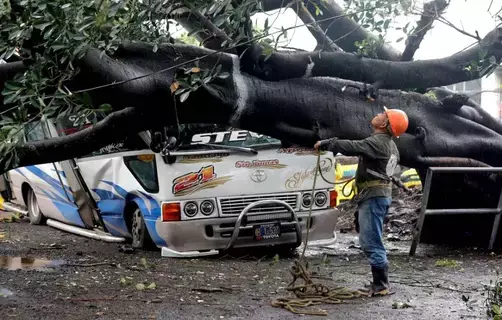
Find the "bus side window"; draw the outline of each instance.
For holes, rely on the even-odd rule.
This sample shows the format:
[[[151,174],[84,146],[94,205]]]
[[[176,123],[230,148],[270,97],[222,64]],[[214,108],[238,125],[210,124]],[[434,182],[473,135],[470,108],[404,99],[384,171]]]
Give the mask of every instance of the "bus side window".
[[[136,179],[147,192],[153,193],[157,193],[159,190],[158,178],[157,173],[155,157],[154,155],[138,155],[136,156],[124,156],[123,158],[126,166]]]

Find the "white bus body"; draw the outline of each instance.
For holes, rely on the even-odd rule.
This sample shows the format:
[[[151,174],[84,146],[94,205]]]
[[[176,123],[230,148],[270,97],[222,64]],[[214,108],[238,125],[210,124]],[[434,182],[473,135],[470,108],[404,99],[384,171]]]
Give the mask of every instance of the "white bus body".
[[[241,130],[232,131],[196,134],[191,137],[192,146],[184,147],[170,153],[169,161],[161,154],[153,152],[146,146],[129,151],[120,143],[108,146],[91,155],[69,161],[28,166],[9,171],[7,175],[10,185],[11,203],[25,207],[33,223],[38,224],[45,222],[51,226],[82,235],[109,241],[131,241],[136,248],[152,243],[161,249],[163,257],[191,257],[215,254],[230,248],[277,245],[296,247],[305,240],[309,201],[314,201],[309,239],[313,245],[330,245],[335,239],[334,229],[337,221],[336,196],[333,186],[318,176],[314,196],[310,196],[317,157],[313,149],[299,148],[282,148],[276,139]],[[334,181],[335,158],[331,152],[321,154],[321,169],[328,180]],[[66,131],[49,123],[47,135],[53,136]],[[33,134],[43,134],[39,131],[33,129]]]

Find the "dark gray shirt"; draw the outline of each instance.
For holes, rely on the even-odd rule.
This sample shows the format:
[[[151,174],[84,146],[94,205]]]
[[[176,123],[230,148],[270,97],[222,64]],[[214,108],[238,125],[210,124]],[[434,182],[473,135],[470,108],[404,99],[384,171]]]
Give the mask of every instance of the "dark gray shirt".
[[[383,180],[367,172],[367,168],[385,177],[392,176],[400,158],[398,149],[393,140],[391,135],[386,133],[375,133],[370,136],[362,140],[342,140],[335,138],[321,141],[322,148],[330,151],[335,154],[340,153],[347,156],[359,156],[359,159],[355,183],[360,193],[365,186],[363,185],[369,181]],[[360,194],[359,202],[368,198],[384,196],[385,197],[391,197],[392,193],[392,188],[390,183],[386,186],[380,186],[366,187],[367,191]]]

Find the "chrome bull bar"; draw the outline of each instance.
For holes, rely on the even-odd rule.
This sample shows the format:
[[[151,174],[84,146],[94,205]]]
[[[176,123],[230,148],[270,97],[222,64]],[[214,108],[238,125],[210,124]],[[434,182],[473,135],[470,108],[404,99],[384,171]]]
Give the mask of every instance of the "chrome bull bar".
[[[280,223],[281,227],[285,227],[293,225],[295,227],[296,235],[296,245],[299,246],[302,242],[302,234],[301,227],[298,220],[296,213],[292,207],[287,203],[281,200],[260,200],[252,203],[245,207],[238,217],[231,237],[229,242],[224,250],[225,251],[229,250],[233,248],[238,238],[243,218],[247,216],[251,209],[261,206],[272,204],[281,205],[285,207],[291,214],[291,218],[293,221]],[[257,214],[258,217],[261,214]]]

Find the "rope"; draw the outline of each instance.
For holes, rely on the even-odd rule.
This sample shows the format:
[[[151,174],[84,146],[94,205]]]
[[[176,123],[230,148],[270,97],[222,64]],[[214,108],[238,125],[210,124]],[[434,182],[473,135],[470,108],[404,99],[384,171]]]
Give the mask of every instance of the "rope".
[[[312,282],[308,268],[308,264],[304,260],[306,249],[307,249],[312,211],[314,201],[311,202],[307,222],[307,230],[305,243],[301,257],[295,260],[293,266],[289,269],[293,278],[292,282],[288,285],[287,290],[294,293],[295,297],[284,297],[273,300],[270,304],[274,307],[280,307],[296,314],[309,315],[328,316],[327,310],[308,308],[310,307],[323,304],[340,304],[345,300],[365,296],[366,298],[369,294],[358,290],[353,290],[346,287],[338,287],[330,288],[322,284]],[[312,194],[314,193],[316,184],[318,170],[322,174],[320,167],[320,153],[318,150],[317,162],[312,189]],[[296,283],[300,278],[304,283],[297,285]]]

